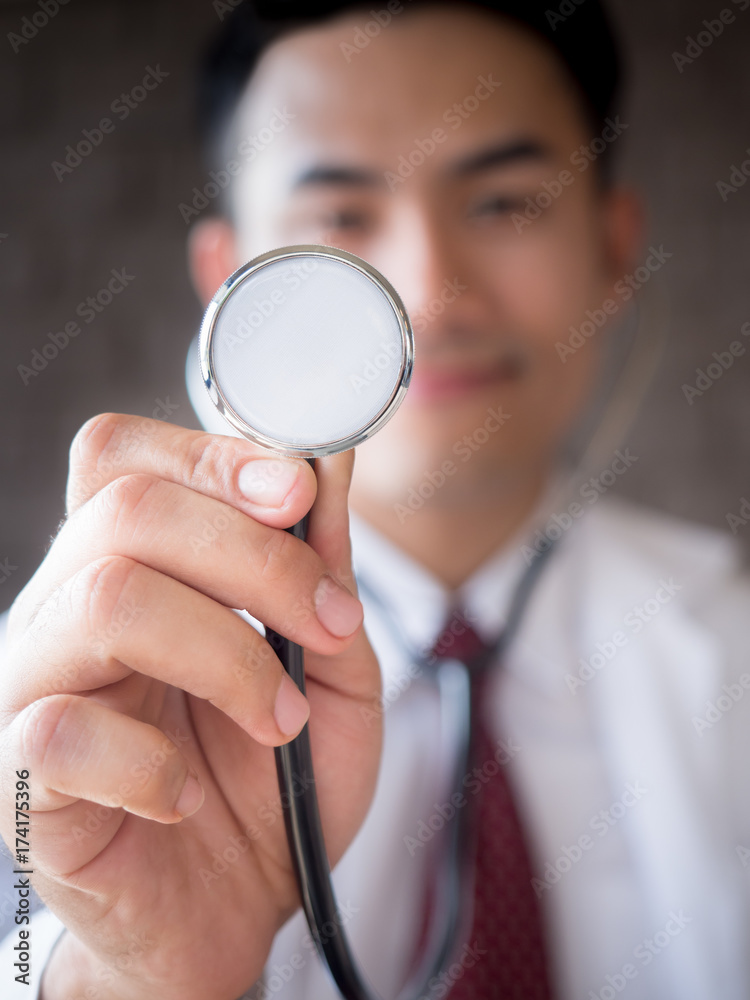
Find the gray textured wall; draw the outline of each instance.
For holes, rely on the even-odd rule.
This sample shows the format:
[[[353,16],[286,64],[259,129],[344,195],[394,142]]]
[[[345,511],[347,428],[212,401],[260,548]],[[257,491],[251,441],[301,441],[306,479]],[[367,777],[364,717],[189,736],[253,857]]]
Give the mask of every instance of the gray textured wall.
[[[210,0],[72,0],[16,53],[6,37],[39,8],[37,2],[0,2],[0,290],[3,329],[0,400],[3,483],[0,517],[0,560],[18,568],[0,584],[0,608],[7,606],[38,563],[62,515],[68,443],[87,416],[106,409],[151,415],[161,400],[177,406],[173,420],[195,426],[183,386],[184,353],[201,317],[185,269],[185,225],[176,207],[204,177],[191,132],[193,69],[197,53],[219,20]],[[750,319],[747,236],[750,213],[750,182],[722,202],[715,183],[729,177],[731,165],[750,157],[750,10],[727,0],[737,19],[694,62],[678,72],[671,55],[721,10],[721,4],[684,0],[613,0],[612,8],[630,54],[635,80],[625,118],[631,127],[622,141],[623,173],[641,186],[649,207],[651,240],[674,253],[656,279],[668,289],[672,304],[672,335],[663,365],[628,441],[640,461],[617,486],[623,492],[662,508],[727,529],[726,518],[750,492],[750,349],[704,396],[688,406],[680,387],[739,335],[740,326]],[[105,115],[116,96],[139,83],[147,66],[159,64],[170,75],[74,172],[58,182],[50,164]],[[16,367],[75,315],[77,304],[107,284],[111,269],[125,268],[136,279],[37,376],[24,385]],[[750,549],[750,525],[737,533]]]

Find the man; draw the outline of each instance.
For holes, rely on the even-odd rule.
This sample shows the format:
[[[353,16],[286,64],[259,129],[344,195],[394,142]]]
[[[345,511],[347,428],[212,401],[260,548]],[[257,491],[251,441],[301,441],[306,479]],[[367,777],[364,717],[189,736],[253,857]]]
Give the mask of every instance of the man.
[[[43,973],[43,1000],[89,997],[232,1000],[266,974],[251,996],[334,997],[306,939],[284,834],[271,748],[290,740],[309,719],[327,848],[336,872],[342,922],[380,995],[396,996],[419,944],[431,832],[452,820],[435,788],[445,746],[424,664],[446,621],[469,625],[488,643],[503,628],[518,581],[553,536],[558,537],[509,649],[485,688],[483,716],[523,821],[546,947],[545,974],[559,998],[747,996],[747,893],[740,852],[748,849],[747,736],[742,611],[748,593],[723,538],[612,502],[602,494],[638,457],[616,443],[606,470],[552,508],[561,451],[597,386],[602,334],[571,346],[571,331],[607,302],[625,307],[616,286],[640,261],[638,205],[587,152],[615,139],[623,123],[609,116],[608,38],[591,0],[569,15],[579,61],[551,18],[490,4],[394,4],[378,18],[358,5],[328,4],[322,14],[273,30],[221,138],[227,159],[251,159],[232,187],[226,219],[198,219],[191,233],[191,268],[204,302],[240,262],[278,245],[323,242],[358,253],[392,279],[416,324],[417,366],[408,398],[392,422],[360,450],[350,488],[351,454],[317,463],[272,459],[248,443],[113,414],[93,418],[72,444],[67,519],[46,559],[11,611],[2,695],[3,837],[13,847],[15,774],[29,772],[35,885],[59,921],[47,916],[50,944],[65,925]],[[306,646],[307,700],[293,688],[262,638],[231,610],[240,608]],[[474,942],[472,925],[460,963],[424,993],[441,997],[489,958]],[[346,502],[352,509],[355,558],[377,660],[365,634],[351,566]],[[314,503],[308,545],[285,533]],[[484,794],[468,786],[459,811]],[[535,983],[514,996],[541,996]]]

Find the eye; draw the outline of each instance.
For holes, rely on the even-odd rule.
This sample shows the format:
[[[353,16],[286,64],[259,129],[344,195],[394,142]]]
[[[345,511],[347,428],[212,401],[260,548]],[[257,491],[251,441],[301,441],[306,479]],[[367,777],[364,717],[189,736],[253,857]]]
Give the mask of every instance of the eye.
[[[324,214],[321,220],[324,227],[328,229],[343,230],[361,230],[367,228],[369,221],[368,216],[362,211],[354,209],[342,209],[330,211]]]
[[[492,195],[478,201],[469,209],[469,215],[474,218],[483,218],[507,215],[513,212],[519,211],[522,207],[522,203],[520,199],[505,195]]]

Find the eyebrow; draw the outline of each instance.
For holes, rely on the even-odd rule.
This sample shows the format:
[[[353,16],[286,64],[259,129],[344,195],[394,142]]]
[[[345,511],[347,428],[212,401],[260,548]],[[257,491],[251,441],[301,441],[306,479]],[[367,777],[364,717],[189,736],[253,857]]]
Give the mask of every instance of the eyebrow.
[[[469,176],[488,170],[527,161],[536,162],[546,162],[553,158],[551,148],[536,140],[523,138],[509,142],[495,144],[478,152],[472,154],[452,165],[449,172],[462,177]]]
[[[553,158],[551,148],[536,140],[522,138],[508,142],[497,143],[471,154],[448,167],[447,174],[463,178],[497,168],[525,162],[546,162]],[[298,176],[292,186],[293,190],[312,187],[376,188],[384,186],[384,173],[365,168],[322,163],[309,167]]]
[[[294,182],[292,186],[294,191],[304,187],[322,186],[327,187],[375,187],[383,184],[383,174],[367,169],[354,167],[320,164],[305,170]]]

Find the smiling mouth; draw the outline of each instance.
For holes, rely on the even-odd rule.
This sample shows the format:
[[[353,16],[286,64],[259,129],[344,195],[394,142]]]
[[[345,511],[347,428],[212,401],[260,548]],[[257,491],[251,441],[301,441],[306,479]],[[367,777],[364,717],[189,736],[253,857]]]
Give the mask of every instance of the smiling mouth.
[[[409,396],[424,401],[444,401],[466,397],[490,388],[495,389],[515,383],[524,377],[527,367],[520,358],[514,357],[471,367],[415,365],[409,389]]]

